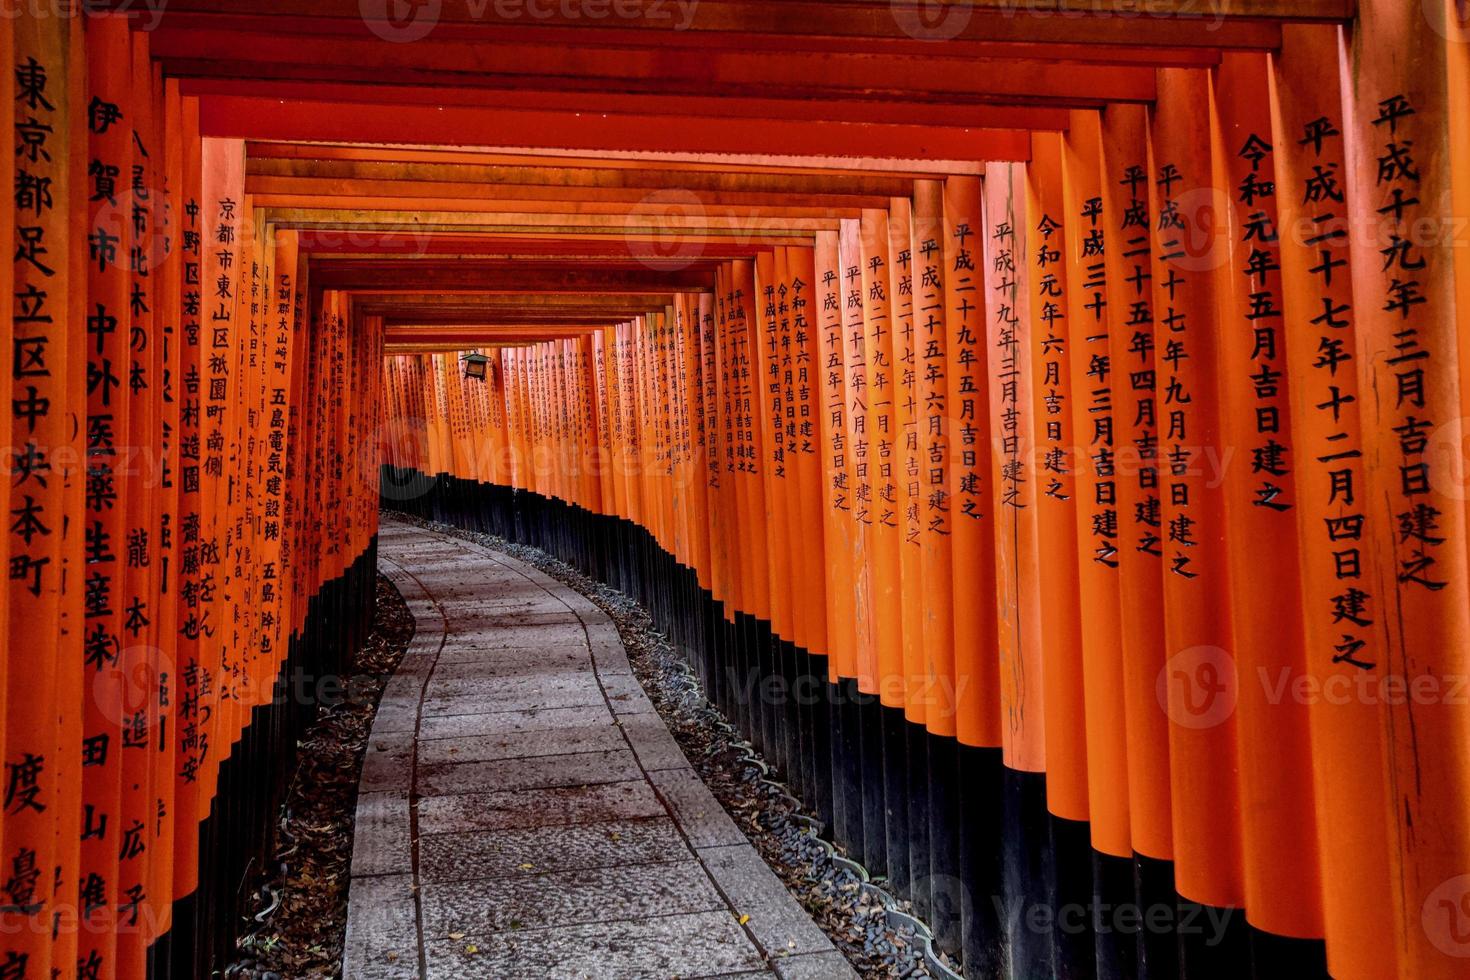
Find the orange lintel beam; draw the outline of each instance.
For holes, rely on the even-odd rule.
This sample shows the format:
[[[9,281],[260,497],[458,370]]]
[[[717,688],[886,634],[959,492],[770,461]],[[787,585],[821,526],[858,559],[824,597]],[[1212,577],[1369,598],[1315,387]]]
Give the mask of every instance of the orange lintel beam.
[[[385,342],[450,342],[462,340],[473,342],[480,340],[502,339],[530,334],[549,336],[575,336],[605,327],[607,323],[593,324],[583,324],[566,325],[511,324],[499,325],[465,325],[447,329],[431,326],[385,326],[384,331]]]
[[[838,52],[846,53],[933,55],[934,40],[902,34],[897,37],[837,37],[805,34],[763,35],[708,31],[661,34],[652,31],[583,24],[577,26],[577,44],[582,49],[643,47],[665,50],[691,48],[706,51],[758,49],[791,53]],[[975,41],[959,38],[944,41],[947,57],[1004,59],[1163,67],[1199,67],[1219,64],[1219,50],[1197,45],[1172,47],[1148,44],[1139,36],[1126,43],[1077,42]],[[567,29],[535,25],[484,23],[436,23],[433,38],[467,40],[484,44],[517,43],[567,43]],[[222,30],[238,34],[281,33],[282,18],[181,12],[172,9],[152,33]],[[376,37],[363,23],[316,19],[291,23],[292,32],[300,35],[359,38]],[[1279,36],[1257,21],[1249,25],[1253,33],[1230,32],[1219,44],[1219,48],[1258,47]]]
[[[838,155],[917,160],[1027,160],[1030,134],[1022,130],[958,130],[909,125],[852,124],[774,120],[729,121],[631,115],[601,117],[570,112],[526,111],[480,108],[355,104],[314,101],[287,102],[244,96],[212,96],[200,98],[200,122],[203,135],[242,138],[441,144],[455,146],[514,146],[530,144],[580,150],[750,153],[792,155]]]
[[[571,268],[559,265],[539,270],[520,265],[513,267],[477,267],[472,263],[461,262],[450,268],[408,269],[380,267],[391,263],[364,263],[344,268],[313,268],[311,283],[314,288],[352,290],[362,293],[395,293],[410,289],[440,292],[489,293],[541,293],[545,292],[644,293],[674,290],[695,290],[712,288],[713,273],[698,267],[664,271],[655,269],[605,271],[589,267]]]
[[[413,296],[387,303],[374,302],[372,298],[364,298],[361,304],[366,315],[379,315],[390,323],[434,324],[478,322],[483,323],[581,323],[633,317],[664,305],[621,303],[616,302],[598,303],[599,297],[585,297],[590,301],[567,308],[550,308],[534,303],[523,306],[515,306],[507,304],[458,306],[415,302]]]
[[[918,102],[957,99],[986,102],[1146,101],[1154,96],[1154,75],[1152,67],[1103,66],[1047,60],[954,58],[941,44],[919,55],[853,54],[841,51],[800,53],[659,48],[588,49],[579,45],[464,42],[440,37],[428,44],[396,44],[377,39],[283,37],[278,30],[246,36],[224,31],[164,32],[152,38],[152,53],[174,76],[236,78],[255,88],[265,79],[357,82],[378,85],[388,76],[398,85],[450,85],[505,91],[515,107],[524,107],[513,93],[611,93],[619,99],[632,95],[748,96],[819,102],[843,98],[888,98]]]
[[[972,4],[958,4],[936,23],[925,23],[915,2],[880,0],[837,2],[830,0],[793,0],[776,4],[754,0],[702,0],[697,4],[638,4],[621,17],[589,16],[591,3],[556,4],[533,0],[448,0],[434,7],[435,21],[427,26],[416,16],[401,24],[379,22],[373,25],[402,37],[422,37],[463,24],[508,28],[578,28],[613,24],[622,29],[652,32],[660,36],[700,36],[706,33],[741,35],[746,43],[772,38],[863,38],[908,41],[946,38],[975,42],[1013,42],[1055,44],[1132,44],[1149,46],[1267,49],[1280,45],[1280,20],[1346,21],[1355,12],[1355,0],[1223,0],[1202,13],[1197,0],[1160,0],[1142,14],[1134,3],[1116,4],[1118,11],[1092,0],[1047,0],[1031,3],[1008,0],[977,0]],[[273,19],[278,28],[334,32],[363,27],[359,0],[172,0],[165,14],[135,13],[133,19],[156,26],[185,13],[249,15]],[[1207,34],[1198,30],[1202,20],[1216,28]]]
[[[368,316],[376,309],[393,304],[415,303],[423,308],[459,308],[471,305],[483,309],[539,309],[551,312],[559,311],[622,310],[633,314],[660,309],[672,302],[672,291],[660,291],[641,294],[570,294],[560,293],[507,295],[455,296],[436,293],[426,294],[407,291],[396,294],[379,294],[363,299],[359,305]]]
[[[489,324],[495,326],[519,329],[573,327],[594,323],[603,324],[617,322],[646,311],[629,314],[610,311],[593,313],[585,312],[574,315],[539,315],[523,311],[505,311],[493,312],[468,310],[460,311],[426,311],[410,307],[401,307],[382,311],[381,315],[386,325],[391,327],[438,328],[457,330]]]
[[[643,173],[661,173],[671,169],[732,177],[825,177],[844,178],[879,177],[916,179],[941,177],[952,173],[982,175],[986,168],[981,160],[906,160],[840,156],[799,156],[790,154],[710,153],[640,150],[610,151],[583,151],[540,145],[492,149],[416,144],[351,144],[329,141],[302,143],[264,139],[247,140],[248,154],[252,159],[302,160],[307,161],[325,159],[379,163],[415,163],[464,165],[482,167],[556,168],[563,167]]]
[[[322,206],[367,210],[434,211],[466,210],[489,214],[613,215],[630,216],[665,210],[660,198],[629,191],[621,194],[586,192],[567,196],[546,190],[534,198],[508,197],[488,191],[484,185],[454,185],[396,182],[349,182],[357,186],[343,186],[344,182],[332,182],[319,189],[297,179],[289,190],[267,190],[281,185],[277,178],[255,178],[250,190],[258,207],[304,209]],[[691,214],[702,214],[712,219],[784,218],[833,222],[860,214],[862,203],[840,201],[824,205],[788,197],[786,205],[762,203],[738,204],[675,189],[671,191]],[[886,198],[868,199],[886,205]],[[354,191],[379,191],[375,194],[359,194]],[[799,201],[803,206],[789,206]]]
[[[487,157],[473,163],[432,159],[363,159],[356,152],[366,148],[314,145],[293,147],[311,152],[278,156],[279,144],[251,142],[247,149],[247,181],[257,178],[449,183],[530,195],[542,192],[648,193],[674,188],[740,202],[729,195],[759,195],[788,202],[793,195],[807,202],[823,199],[844,200],[910,195],[913,178],[885,173],[860,172],[793,174],[768,171],[710,170],[693,165],[645,163],[635,169],[607,165],[613,161],[568,159],[507,162]]]
[[[558,309],[536,305],[516,306],[509,305],[481,306],[470,304],[459,306],[415,302],[413,297],[384,304],[376,302],[370,297],[364,297],[361,302],[365,312],[382,316],[387,322],[417,324],[512,323],[541,324],[597,322],[640,315],[658,307],[618,303],[599,304],[591,302],[572,308]],[[592,301],[598,297],[586,297]]]
[[[269,213],[276,226],[283,229],[310,229],[337,236],[358,254],[372,253],[375,241],[416,241],[416,247],[406,252],[410,256],[429,256],[436,232],[482,232],[516,238],[541,238],[548,244],[541,254],[546,263],[563,253],[563,242],[589,241],[607,245],[607,251],[589,251],[589,256],[605,256],[614,261],[624,256],[644,265],[644,254],[653,253],[658,267],[667,267],[671,249],[680,262],[711,262],[726,253],[755,245],[810,245],[813,234],[837,222],[810,217],[765,220],[758,217],[707,217],[698,223],[661,216],[665,207],[649,207],[647,215],[611,216],[595,215],[551,217],[524,213],[512,216],[478,212],[460,212],[451,219],[437,212],[379,212],[370,221],[358,213],[321,210],[276,209]],[[490,249],[483,254],[492,260],[502,254]],[[621,240],[627,248],[616,247]]]
[[[341,69],[267,70],[252,62],[165,62],[166,69],[186,76],[180,87],[193,97],[244,95],[288,101],[302,100],[381,104],[479,107],[493,96],[497,108],[520,111],[565,111],[592,114],[659,116],[711,119],[775,119],[863,124],[914,125],[983,129],[1033,129],[1059,131],[1065,128],[1068,109],[1103,107],[1108,101],[1143,102],[1152,98],[1152,69],[1124,68],[1134,76],[1116,99],[1108,99],[1110,85],[1092,89],[1074,85],[1067,93],[1004,92],[999,90],[971,93],[811,89],[786,89],[781,94],[716,91],[658,94],[605,91],[613,86],[599,79],[586,88],[546,91],[534,78],[511,76],[503,88],[447,86],[430,69],[406,75],[420,84],[379,85],[384,70]]]
[[[631,266],[648,264],[647,259],[661,259],[667,256],[655,239],[637,236],[567,239],[441,232],[426,228],[405,232],[354,229],[350,228],[310,228],[299,233],[301,251],[316,258],[340,259],[349,256],[386,260],[407,257],[447,260],[527,260],[611,263],[620,261]],[[700,242],[701,258],[711,260],[748,256],[760,247],[754,243],[738,243],[727,240],[706,239]]]

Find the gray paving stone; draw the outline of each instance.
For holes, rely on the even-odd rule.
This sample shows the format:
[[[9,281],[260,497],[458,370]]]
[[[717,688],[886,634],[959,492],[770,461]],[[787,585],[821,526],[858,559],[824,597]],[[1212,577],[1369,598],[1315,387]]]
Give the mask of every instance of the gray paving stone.
[[[505,678],[501,687],[478,694],[435,696],[432,689],[424,702],[422,712],[425,717],[452,715],[494,713],[511,710],[542,709],[604,704],[604,697],[595,677],[576,674],[563,674]]]
[[[607,699],[615,714],[628,714],[651,713],[655,710],[636,678],[631,673],[624,675],[614,674],[600,677]]]
[[[450,834],[473,831],[554,826],[667,816],[667,810],[647,782],[640,780],[584,786],[479,793],[454,796],[424,798],[417,803],[420,834]]]
[[[359,787],[359,792],[397,792],[406,793],[410,792],[413,761],[414,737],[412,731],[371,735],[365,749]]]
[[[409,574],[388,560],[383,557],[380,549],[378,571],[389,579],[405,602],[422,597],[422,590]]]
[[[642,776],[637,760],[628,748],[621,747],[613,750],[566,755],[467,762],[420,764],[416,778],[416,790],[423,796],[452,795],[491,790],[501,791],[586,785],[633,780]]]
[[[404,980],[418,977],[418,936],[414,903],[412,875],[398,875],[356,878],[351,881],[344,949],[343,976],[361,980]]]
[[[592,658],[600,675],[607,677],[629,675],[633,673],[625,648],[620,639],[615,636],[612,640],[594,639],[590,645]]]
[[[689,762],[661,718],[655,712],[620,716],[618,722],[643,768],[648,771],[689,767]]]
[[[592,669],[594,662],[585,648],[570,643],[557,648],[535,647],[497,648],[493,647],[462,647],[448,648],[440,653],[438,661],[440,667],[452,670],[443,676],[450,677],[477,670],[482,671],[488,676],[493,674],[534,672],[536,664],[546,664],[549,670],[577,665],[577,669]]]
[[[437,649],[408,653],[401,659],[395,674],[395,679],[401,678],[413,683],[415,687],[421,687],[428,677],[433,671],[437,661],[438,653]],[[417,691],[413,696],[417,699]]]
[[[513,569],[529,581],[549,590],[565,588],[560,582],[535,566],[506,555],[500,555],[501,559],[505,562],[507,567]]]
[[[481,617],[461,616],[455,618],[455,633],[447,639],[444,645],[446,650],[452,650],[465,643],[473,649],[510,649],[521,648],[542,649],[551,645],[586,644],[586,632],[580,623],[557,622],[539,625],[506,626],[489,621]]]
[[[698,861],[601,868],[426,886],[421,896],[426,939],[447,938],[450,933],[464,933],[470,941],[485,940],[490,933],[515,929],[534,929],[672,914],[726,909],[727,905]]]
[[[487,678],[539,673],[557,673],[567,671],[593,671],[593,661],[586,648],[568,646],[559,648],[533,649],[490,650],[462,653],[458,651],[447,659],[441,653],[435,672],[436,679]]]
[[[858,980],[858,975],[841,953],[834,951],[794,956],[775,960],[776,975],[783,980]]]
[[[427,601],[420,601],[406,598],[405,603],[415,622],[416,628],[414,636],[410,641],[410,647],[416,649],[436,646],[443,642],[446,633],[444,621],[437,606]]]
[[[436,717],[425,717],[419,727],[419,740],[536,731],[544,731],[612,723],[613,716],[606,703],[555,708],[528,708],[468,715],[448,715]]]
[[[412,871],[411,828],[409,798],[405,793],[359,792],[354,823],[354,841],[350,872],[353,877],[361,876],[408,873]]]
[[[542,930],[528,930],[495,934],[473,954],[464,953],[465,943],[446,941],[426,942],[429,979],[504,980],[511,977],[601,980],[656,980],[734,972],[761,966],[760,956],[728,912],[708,912]]]
[[[621,646],[621,637],[616,625],[611,619],[605,621],[586,625],[586,631],[589,642],[595,646],[602,644],[614,644]]]
[[[421,882],[457,880],[683,860],[690,853],[672,821],[662,817],[635,820],[420,836],[419,845],[419,874]]]
[[[429,740],[418,743],[418,759],[421,765],[454,762],[458,763],[551,756],[622,748],[626,745],[623,736],[616,725],[593,726],[545,731],[517,732],[495,735]]]
[[[452,601],[445,606],[446,623],[451,632],[462,625],[476,624],[481,629],[524,619],[533,623],[553,622],[571,624],[577,622],[577,617],[564,603],[542,592],[538,595],[510,596],[492,600]]]
[[[566,611],[566,606],[560,597],[547,592],[543,587],[518,576],[500,578],[494,583],[477,588],[471,585],[461,591],[467,598],[455,604],[480,609],[499,611],[532,606],[543,607],[549,610]]]
[[[560,594],[562,599],[577,615],[585,625],[590,626],[605,624],[612,624],[612,620],[604,610],[591,601],[573,592],[564,591]]]
[[[455,560],[451,563],[441,563],[414,573],[425,585],[432,584],[437,586],[436,595],[456,583],[462,583],[472,586],[479,583],[487,587],[500,581],[512,581],[519,577],[497,560],[469,548],[460,547],[451,553]]]
[[[413,732],[417,724],[419,704],[416,694],[412,699],[400,698],[380,700],[371,730],[375,734],[384,734],[396,732]]]
[[[524,612],[510,611],[484,610],[476,613],[473,621],[481,627],[498,627],[512,629],[535,627],[557,626],[569,629],[573,626],[580,631],[583,627],[573,612],[563,606],[558,609],[549,609],[545,611],[528,611]]]
[[[417,676],[395,673],[384,686],[381,696],[380,702],[407,701],[416,704],[422,688],[422,680]]]
[[[597,677],[590,671],[564,670],[472,677],[440,677],[437,673],[429,681],[426,692],[426,704],[448,699],[492,699],[496,702],[513,702],[515,707],[533,706],[547,698],[591,698],[594,694],[599,701],[602,696]]]
[[[737,912],[751,917],[745,924],[760,946],[769,954],[799,954],[830,951],[833,947],[827,936],[807,915],[785,886],[750,844],[732,846],[701,848],[698,852],[711,876]]]
[[[648,777],[669,808],[680,827],[696,848],[729,844],[746,844],[748,841],[696,774],[691,769],[672,769],[648,773]]]
[[[405,648],[404,659],[421,656],[435,656],[444,641],[444,633],[438,630],[422,629],[415,634],[414,640]],[[418,622],[423,623],[420,618]]]
[[[446,615],[462,609],[501,611],[514,607],[517,602],[546,603],[549,598],[544,591],[537,592],[525,588],[522,580],[494,571],[494,566],[487,566],[487,570],[467,579],[463,576],[452,578],[420,578],[425,587],[446,610]]]

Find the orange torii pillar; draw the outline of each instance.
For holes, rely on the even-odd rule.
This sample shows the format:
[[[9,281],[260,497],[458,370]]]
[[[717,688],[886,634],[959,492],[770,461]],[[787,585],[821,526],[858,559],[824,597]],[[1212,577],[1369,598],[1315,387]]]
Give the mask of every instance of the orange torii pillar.
[[[1448,690],[1463,673],[1465,586],[1463,426],[1467,270],[1454,208],[1465,200],[1464,27],[1436,0],[1426,17],[1374,1],[1352,30],[1290,24],[1277,52],[1223,54],[1217,65],[1162,70],[1154,102],[1071,111],[1065,132],[1033,134],[1028,161],[986,163],[981,174],[918,179],[888,205],[833,218],[806,246],[784,245],[716,265],[712,294],[633,317],[594,340],[590,375],[568,347],[507,352],[506,403],[527,405],[518,422],[552,470],[513,474],[522,540],[556,547],[592,568],[591,546],[537,528],[587,526],[613,577],[681,636],[717,704],[826,811],[835,837],[872,868],[885,868],[973,975],[1420,977],[1456,975],[1466,947],[1465,708]],[[581,470],[591,425],[580,423],[582,390],[594,392],[597,441],[621,467],[592,515]],[[824,675],[814,711],[759,695],[816,668]]]

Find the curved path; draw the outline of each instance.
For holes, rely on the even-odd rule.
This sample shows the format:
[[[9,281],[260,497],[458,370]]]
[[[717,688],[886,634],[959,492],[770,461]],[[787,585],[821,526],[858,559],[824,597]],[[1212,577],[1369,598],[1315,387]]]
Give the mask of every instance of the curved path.
[[[634,678],[614,623],[586,598],[517,559],[460,539],[384,517],[379,540],[379,568],[396,583],[416,621],[416,633],[379,706],[363,767],[358,804],[344,967],[346,980],[389,978],[625,978],[768,977],[841,980],[855,975],[698,779]]]

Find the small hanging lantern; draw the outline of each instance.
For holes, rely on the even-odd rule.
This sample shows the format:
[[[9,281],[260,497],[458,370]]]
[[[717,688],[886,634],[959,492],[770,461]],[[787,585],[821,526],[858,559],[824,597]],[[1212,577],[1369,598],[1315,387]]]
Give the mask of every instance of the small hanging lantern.
[[[465,363],[465,376],[479,380],[483,382],[487,376],[487,367],[489,360],[487,355],[476,351],[463,355],[462,359]]]

